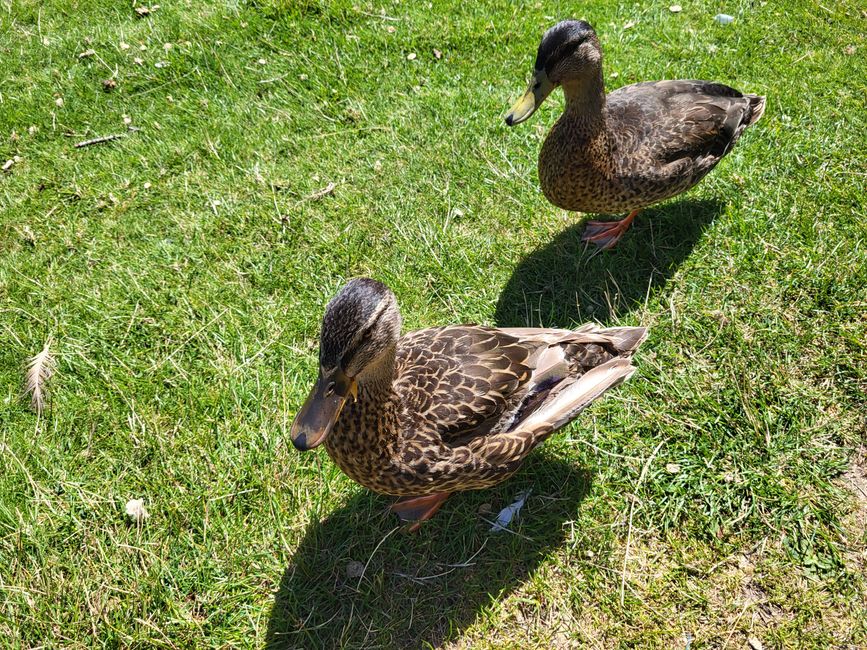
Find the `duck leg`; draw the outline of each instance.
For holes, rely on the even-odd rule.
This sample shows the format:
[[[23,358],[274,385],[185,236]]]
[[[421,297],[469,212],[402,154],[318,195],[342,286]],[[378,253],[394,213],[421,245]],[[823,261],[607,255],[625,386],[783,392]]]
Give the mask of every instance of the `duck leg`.
[[[438,510],[451,493],[446,492],[414,497],[405,497],[400,499],[391,506],[391,510],[398,515],[402,522],[407,523],[414,524],[408,528],[408,532],[416,532],[420,527],[422,522],[431,518]]]
[[[640,211],[640,209],[635,209],[626,217],[617,221],[591,221],[587,222],[581,241],[594,243],[604,250],[609,249],[616,245],[619,240],[628,229],[633,221]]]

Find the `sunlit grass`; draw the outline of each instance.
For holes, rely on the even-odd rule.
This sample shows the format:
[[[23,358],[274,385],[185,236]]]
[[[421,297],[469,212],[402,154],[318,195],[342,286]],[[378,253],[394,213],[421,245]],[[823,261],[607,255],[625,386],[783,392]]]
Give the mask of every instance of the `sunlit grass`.
[[[144,18],[123,2],[0,3],[0,163],[13,160],[0,182],[0,632],[11,646],[260,646],[267,641],[290,647],[685,647],[744,647],[751,634],[770,647],[865,646],[865,505],[848,489],[865,438],[867,234],[864,199],[865,85],[863,10],[854,3],[735,3],[729,27],[711,20],[722,7],[702,0],[676,13],[650,3],[567,4],[298,2],[166,3]],[[320,452],[301,456],[287,445],[286,430],[313,377],[319,320],[325,303],[346,278],[365,273],[394,288],[408,329],[454,322],[567,327],[586,320],[651,326],[636,375],[532,456],[523,471],[500,488],[454,497],[418,536],[395,534],[384,500],[355,486]],[[539,193],[534,164],[542,138],[561,110],[557,96],[523,126],[508,130],[501,117],[526,83],[541,32],[575,11],[595,24],[603,44],[608,88],[653,78],[709,78],[769,97],[765,117],[696,190],[644,213],[616,251],[591,258],[579,243],[582,216],[556,210]],[[38,418],[21,395],[24,364],[51,336],[57,361],[46,412]],[[526,488],[534,489],[513,534],[490,535],[485,520]],[[123,512],[130,498],[143,498],[151,517],[137,526]],[[123,139],[77,149],[74,143],[117,132]],[[351,561],[366,566],[362,578],[347,570]]]

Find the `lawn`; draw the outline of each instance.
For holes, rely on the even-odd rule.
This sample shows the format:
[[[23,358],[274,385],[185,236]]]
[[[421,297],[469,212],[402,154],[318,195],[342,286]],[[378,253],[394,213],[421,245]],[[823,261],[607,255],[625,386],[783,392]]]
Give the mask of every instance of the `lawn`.
[[[728,648],[867,647],[867,223],[864,186],[867,175],[867,14],[859,2],[686,2],[677,14],[664,3],[279,1],[171,2],[155,7],[103,0],[0,1],[0,163],[11,160],[0,177],[0,637],[7,647],[169,647]],[[289,444],[288,427],[315,376],[318,327],[325,303],[347,277],[367,274],[389,284],[398,296],[407,329],[457,322],[568,327],[590,320],[650,327],[634,376],[534,453],[518,475],[495,489],[456,496],[415,536],[396,531],[385,500],[362,489],[340,473],[321,450],[301,456]],[[615,250],[594,256],[579,243],[584,216],[555,209],[539,192],[535,156],[563,104],[559,92],[526,124],[509,130],[501,117],[526,86],[540,34],[558,18],[586,17],[600,32],[608,89],[648,78],[708,78],[769,97],[765,116],[696,190],[647,210]],[[26,362],[50,340],[56,363],[45,410],[37,416],[21,392]],[[533,491],[511,532],[493,534],[487,521],[525,489]],[[150,517],[135,524],[124,511],[131,498],[142,498]],[[125,137],[77,149],[74,144],[113,133]],[[721,11],[736,17],[730,26],[712,20]]]

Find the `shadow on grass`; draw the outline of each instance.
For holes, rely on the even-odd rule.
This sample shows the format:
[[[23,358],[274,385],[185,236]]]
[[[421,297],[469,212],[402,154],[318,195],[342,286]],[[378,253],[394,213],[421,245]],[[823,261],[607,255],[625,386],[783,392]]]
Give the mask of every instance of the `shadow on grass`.
[[[391,501],[363,490],[319,524],[311,525],[281,579],[268,627],[266,648],[436,647],[459,636],[491,603],[508,594],[525,581],[552,550],[562,545],[572,532],[566,522],[576,519],[579,506],[591,487],[591,474],[541,450],[530,456],[521,471],[505,484],[485,491],[458,494],[449,499],[436,516],[415,535],[396,530],[394,516],[384,511]],[[513,532],[489,533],[490,521],[524,489],[533,489],[517,522],[512,525]],[[491,506],[491,514],[479,514],[486,503]]]
[[[496,323],[500,326],[527,326],[568,327],[588,319],[607,325],[621,313],[641,303],[650,292],[663,286],[689,254],[707,226],[722,212],[723,205],[720,201],[682,199],[644,210],[618,245],[613,250],[596,252],[595,247],[586,245],[580,241],[584,223],[569,227],[548,244],[532,253],[519,263],[501,294],[496,310]]]

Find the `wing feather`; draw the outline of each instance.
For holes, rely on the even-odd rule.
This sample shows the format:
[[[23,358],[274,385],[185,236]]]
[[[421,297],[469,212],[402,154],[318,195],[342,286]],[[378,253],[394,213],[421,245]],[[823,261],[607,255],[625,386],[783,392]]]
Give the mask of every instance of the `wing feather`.
[[[525,342],[503,331],[485,327],[451,326],[417,331],[407,335],[402,339],[398,350],[395,388],[411,414],[413,426],[426,428],[430,432],[438,432],[444,442],[449,443],[465,437],[483,425],[498,420],[514,401],[515,394],[520,392],[532,375],[531,357],[543,343],[533,341]]]

